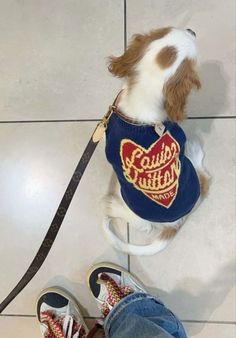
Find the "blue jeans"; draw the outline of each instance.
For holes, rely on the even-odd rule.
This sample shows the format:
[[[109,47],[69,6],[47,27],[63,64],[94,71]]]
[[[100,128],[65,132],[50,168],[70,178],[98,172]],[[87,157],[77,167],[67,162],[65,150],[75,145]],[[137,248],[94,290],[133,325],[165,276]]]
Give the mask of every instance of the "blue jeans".
[[[144,293],[133,293],[123,299],[114,307],[105,320],[104,327],[105,333],[107,338],[183,338],[187,338],[184,328],[178,318],[169,310],[159,300],[152,296]]]

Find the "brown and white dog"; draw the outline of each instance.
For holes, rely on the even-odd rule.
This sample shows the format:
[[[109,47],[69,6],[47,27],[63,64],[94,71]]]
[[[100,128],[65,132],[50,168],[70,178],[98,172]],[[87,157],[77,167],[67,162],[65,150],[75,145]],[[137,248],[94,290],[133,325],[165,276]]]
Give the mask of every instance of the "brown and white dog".
[[[184,119],[185,115],[184,109],[186,104],[186,100],[190,92],[194,87],[199,89],[201,84],[195,69],[195,65],[197,54],[195,33],[191,29],[186,30],[168,27],[151,31],[147,34],[138,34],[134,36],[124,54],[118,57],[109,57],[109,70],[114,76],[124,79],[124,82],[117,106],[120,117],[125,123],[130,124],[153,126],[163,126],[164,121],[178,122]],[[176,234],[183,224],[190,212],[195,209],[206,192],[208,187],[208,176],[203,167],[203,153],[200,145],[196,142],[187,141],[184,147],[184,155],[192,164],[196,171],[200,188],[200,194],[194,207],[184,216],[169,222],[154,222],[147,218],[142,218],[130,208],[124,200],[125,191],[122,195],[118,185],[116,191],[111,192],[103,199],[104,209],[104,229],[109,240],[117,249],[135,255],[151,255],[163,249]],[[154,229],[158,232],[152,243],[145,245],[135,245],[121,241],[110,228],[114,218],[121,218],[137,229],[149,233]],[[152,196],[154,206],[160,196],[156,190],[152,194],[147,189],[142,190],[139,185],[134,183],[130,167],[123,176],[138,189],[140,194],[144,193],[148,198]],[[177,180],[181,173],[182,168],[172,158],[172,168]],[[154,171],[161,170],[152,161],[152,170],[145,176],[152,177]],[[127,150],[132,148],[133,141],[128,140]],[[173,194],[177,192],[178,186],[176,182],[175,190],[169,191]],[[140,148],[147,153],[147,149],[139,147],[139,157],[141,158]],[[136,168],[137,175],[143,170]],[[112,139],[112,130],[110,130],[110,139]],[[187,193],[184,198],[188,199]],[[125,165],[123,160],[123,170]]]

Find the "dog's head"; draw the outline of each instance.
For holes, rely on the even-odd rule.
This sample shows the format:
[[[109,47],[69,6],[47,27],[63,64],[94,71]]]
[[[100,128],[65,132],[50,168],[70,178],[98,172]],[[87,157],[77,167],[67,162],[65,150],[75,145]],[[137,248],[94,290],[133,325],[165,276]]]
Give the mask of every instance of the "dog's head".
[[[194,32],[189,29],[185,30],[169,27],[155,30],[147,34],[138,34],[134,35],[124,54],[118,57],[110,57],[108,70],[114,75],[127,80],[128,90],[131,90],[134,85],[139,81],[145,81],[147,86],[149,86],[152,91],[154,86],[157,91],[161,91],[162,97],[162,105],[171,121],[178,121],[184,119],[184,109],[187,97],[193,87],[200,88],[200,82],[197,74],[195,70],[195,64],[197,52],[196,49],[196,37]]]

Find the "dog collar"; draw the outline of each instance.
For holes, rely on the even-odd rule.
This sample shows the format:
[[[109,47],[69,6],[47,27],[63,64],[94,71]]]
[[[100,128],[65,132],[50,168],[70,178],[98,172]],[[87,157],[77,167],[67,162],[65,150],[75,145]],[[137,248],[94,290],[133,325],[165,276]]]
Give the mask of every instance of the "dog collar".
[[[111,111],[117,115],[120,119],[129,124],[137,126],[149,126],[154,127],[155,130],[157,134],[161,137],[163,134],[165,130],[165,125],[161,122],[153,123],[147,124],[149,123],[143,123],[135,119],[129,117],[121,112],[118,108],[118,103],[121,95],[123,91],[123,88],[118,94],[115,99],[112,106],[110,106]]]
[[[124,114],[119,110],[118,111],[117,105],[114,110],[114,114],[115,112],[117,116],[118,114],[118,117],[127,123],[134,125],[141,126],[155,126],[155,124],[153,123],[149,124],[147,123],[143,123],[135,119],[131,118]]]
[[[157,123],[153,123],[147,124],[149,123],[143,123],[135,119],[133,119],[129,117],[124,114],[119,110],[118,109],[116,105],[115,105],[111,108],[113,108],[113,111],[120,119],[129,124],[137,126],[150,126],[154,128],[157,134],[161,137],[164,132],[165,128],[165,125],[161,122]]]

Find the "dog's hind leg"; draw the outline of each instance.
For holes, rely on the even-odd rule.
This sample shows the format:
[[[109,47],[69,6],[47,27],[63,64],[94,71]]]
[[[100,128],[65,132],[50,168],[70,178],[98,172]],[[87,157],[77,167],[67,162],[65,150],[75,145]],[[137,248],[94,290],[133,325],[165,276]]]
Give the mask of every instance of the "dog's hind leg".
[[[198,175],[201,191],[201,197],[203,197],[207,195],[209,187],[210,180],[210,176],[204,167],[203,163],[204,155],[200,142],[196,139],[192,139],[194,140],[189,140],[186,142],[185,153],[186,157],[188,157],[192,163]]]

